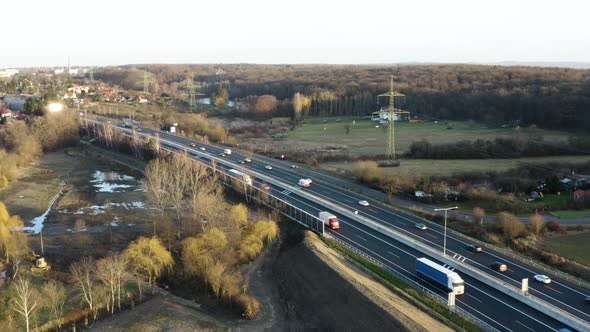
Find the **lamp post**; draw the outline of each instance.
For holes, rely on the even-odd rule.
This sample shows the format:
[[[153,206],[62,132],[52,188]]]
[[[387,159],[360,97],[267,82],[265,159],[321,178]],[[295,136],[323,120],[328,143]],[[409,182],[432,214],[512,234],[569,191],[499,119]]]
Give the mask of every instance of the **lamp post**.
[[[450,210],[458,209],[458,207],[456,206],[454,207],[442,208],[434,209],[434,211],[444,211],[444,230],[443,249],[443,256],[446,257],[446,248],[447,220],[447,211]]]

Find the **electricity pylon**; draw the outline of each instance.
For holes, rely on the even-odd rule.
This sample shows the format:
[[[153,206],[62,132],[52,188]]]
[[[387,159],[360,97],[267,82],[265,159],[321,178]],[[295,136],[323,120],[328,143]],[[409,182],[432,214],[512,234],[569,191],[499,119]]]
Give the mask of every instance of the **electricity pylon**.
[[[191,77],[190,82],[187,88],[188,90],[189,104],[189,108],[190,112],[195,112],[196,108],[196,96],[201,96],[205,94],[203,94],[195,91],[197,87],[198,86],[194,86],[193,81],[194,83],[194,77]]]
[[[90,68],[89,73],[89,79],[90,81],[94,81],[94,73],[93,68]]]
[[[143,83],[143,91],[145,94],[149,94],[149,83],[151,83],[148,72],[147,73],[147,68],[144,68]]]
[[[389,97],[388,121],[389,123],[388,139],[388,143],[386,151],[386,158],[388,162],[394,161],[396,157],[395,148],[395,141],[394,122],[395,114],[408,113],[403,111],[396,111],[394,107],[394,101],[395,97],[402,96],[406,95],[393,91],[393,76],[392,74],[391,79],[390,91],[386,93],[378,95],[378,97]]]

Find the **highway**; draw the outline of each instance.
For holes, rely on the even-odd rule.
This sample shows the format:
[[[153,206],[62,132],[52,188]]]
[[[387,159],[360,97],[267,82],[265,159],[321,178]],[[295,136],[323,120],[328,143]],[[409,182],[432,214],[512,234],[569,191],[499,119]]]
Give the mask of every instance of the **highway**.
[[[287,162],[258,156],[247,155],[253,159],[251,163],[238,164],[246,157],[235,152],[222,158],[235,163],[235,169],[249,170],[263,174],[281,182],[282,186],[270,185],[273,195],[287,200],[292,204],[314,215],[323,210],[327,210],[324,205],[297,195],[297,190],[305,190],[329,202],[353,211],[357,210],[361,216],[383,225],[442,252],[443,238],[443,228],[433,223],[428,223],[419,217],[393,209],[355,193],[342,189],[342,180],[308,170],[292,167]],[[521,278],[529,278],[530,290],[531,294],[585,321],[590,321],[590,304],[585,303],[584,299],[590,291],[549,273],[542,272],[531,266],[487,248],[481,253],[473,253],[464,248],[469,242],[464,238],[448,232],[447,241],[447,255],[472,266],[501,280],[506,283],[520,288]],[[466,282],[466,294],[457,297],[457,306],[500,331],[553,331],[565,326],[555,320],[479,281],[458,272]],[[427,256],[415,249],[400,243],[344,215],[335,213],[339,216],[343,227],[337,232],[329,231],[331,235],[372,256],[384,265],[415,280],[414,268],[415,258]],[[220,158],[223,147],[202,144],[164,132],[158,132],[163,146],[171,150],[185,149],[194,156],[199,155],[200,160],[206,162],[212,158]],[[549,275],[553,282],[547,285],[536,283],[531,277],[537,273]],[[313,183],[311,188],[303,189],[295,185],[300,178],[307,177],[311,172]],[[489,267],[492,262],[502,261],[510,267],[506,273],[496,272]],[[427,224],[428,230],[421,230],[414,227],[418,221]],[[154,135],[155,131],[142,127],[141,135]],[[369,207],[360,206],[357,201],[365,199],[371,202]],[[272,165],[272,170],[265,169],[267,165]],[[429,285],[425,284],[430,289],[436,290]],[[438,257],[429,257],[436,261]],[[441,291],[440,296],[447,297]]]

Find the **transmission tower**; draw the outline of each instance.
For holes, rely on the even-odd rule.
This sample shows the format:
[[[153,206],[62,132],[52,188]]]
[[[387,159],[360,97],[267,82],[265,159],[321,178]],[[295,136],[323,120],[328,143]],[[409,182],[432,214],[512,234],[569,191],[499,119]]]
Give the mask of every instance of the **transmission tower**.
[[[89,79],[90,81],[94,81],[94,73],[93,68],[90,68],[89,73]]]
[[[394,91],[393,86],[393,74],[390,81],[390,91],[386,93],[378,95],[378,97],[389,97],[388,121],[389,123],[388,139],[388,143],[386,151],[386,156],[387,162],[391,162],[396,159],[395,146],[395,139],[394,124],[395,114],[408,113],[404,111],[396,111],[394,105],[394,101],[395,97],[405,96],[405,95]]]
[[[196,110],[196,96],[200,96],[205,95],[196,91],[196,88],[199,88],[193,84],[194,80],[194,77],[191,77],[190,82],[187,88],[188,90],[189,104],[189,108],[190,112],[195,112]]]
[[[147,71],[147,68],[144,69],[143,82],[143,91],[145,94],[149,94],[149,83],[151,83],[151,80]]]

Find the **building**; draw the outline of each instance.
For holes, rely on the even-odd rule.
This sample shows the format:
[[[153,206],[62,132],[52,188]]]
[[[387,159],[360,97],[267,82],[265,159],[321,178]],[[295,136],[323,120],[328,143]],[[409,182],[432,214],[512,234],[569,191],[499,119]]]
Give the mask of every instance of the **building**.
[[[383,121],[389,121],[389,107],[387,106],[383,106],[379,111],[375,112],[372,113],[371,120],[380,122]],[[409,121],[410,117],[410,112],[401,110],[402,109],[394,109],[395,113],[394,114],[394,121]]]
[[[0,118],[5,119],[3,118],[8,118],[12,117],[12,112],[8,109],[0,109]]]
[[[19,70],[17,69],[2,69],[4,70],[0,70],[0,78],[9,78],[19,73]]]
[[[3,99],[4,104],[7,105],[8,110],[16,111],[20,111],[20,112],[24,111],[25,100],[15,97],[9,96],[5,96]]]

